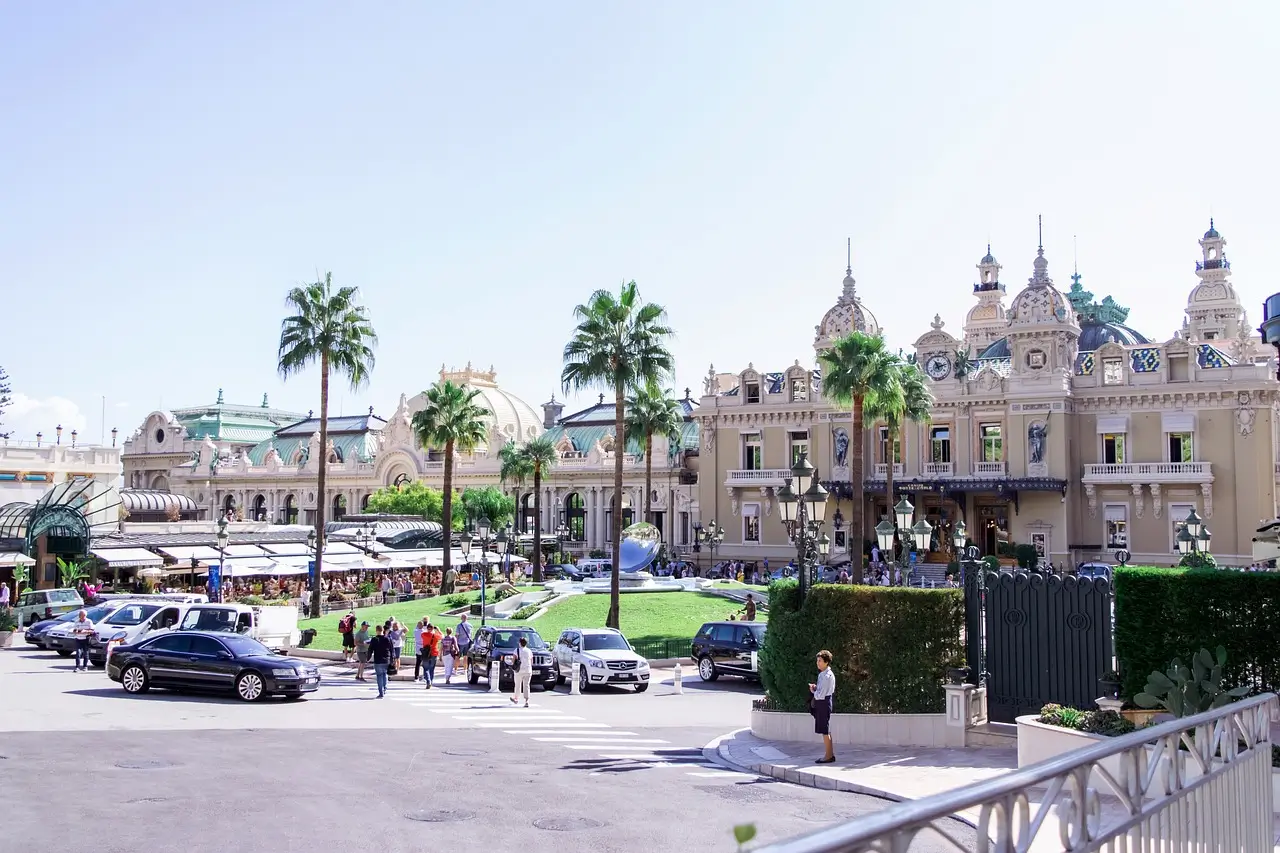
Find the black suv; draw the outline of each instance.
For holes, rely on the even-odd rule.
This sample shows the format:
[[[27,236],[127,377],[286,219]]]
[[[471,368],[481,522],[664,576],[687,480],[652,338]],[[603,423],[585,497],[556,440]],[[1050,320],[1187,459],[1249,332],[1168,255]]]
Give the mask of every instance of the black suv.
[[[556,684],[552,656],[548,647],[539,634],[531,628],[482,627],[475,634],[467,657],[468,683],[475,686],[481,678],[488,680],[491,663],[495,660],[500,661],[499,689],[514,689],[514,671],[511,666],[519,647],[519,639],[524,636],[533,655],[532,686],[541,685],[544,690],[552,690]]]
[[[763,650],[766,622],[723,621],[705,623],[697,633],[691,644],[691,656],[697,664],[699,675],[703,681],[714,681],[722,674],[735,675],[755,679],[759,679],[759,671],[752,668],[752,653]]]

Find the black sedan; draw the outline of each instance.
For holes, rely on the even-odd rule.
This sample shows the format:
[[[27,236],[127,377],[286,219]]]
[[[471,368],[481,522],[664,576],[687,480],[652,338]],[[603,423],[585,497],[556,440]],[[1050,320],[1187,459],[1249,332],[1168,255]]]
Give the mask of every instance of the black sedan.
[[[288,699],[297,699],[318,689],[320,678],[318,670],[312,663],[276,654],[252,638],[222,633],[183,631],[150,636],[133,645],[121,646],[113,651],[107,663],[107,675],[121,684],[127,693],[140,694],[153,687],[232,693],[243,701],[256,701],[271,695],[282,695]]]

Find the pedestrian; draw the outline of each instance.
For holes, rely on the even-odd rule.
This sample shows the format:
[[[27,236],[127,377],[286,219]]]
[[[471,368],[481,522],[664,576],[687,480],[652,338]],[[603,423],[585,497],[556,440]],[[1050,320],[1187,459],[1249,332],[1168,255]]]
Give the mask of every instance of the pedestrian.
[[[835,759],[830,731],[830,719],[832,711],[836,684],[834,673],[830,668],[832,657],[830,651],[824,649],[817,653],[816,664],[819,671],[816,682],[808,685],[812,695],[810,702],[810,711],[815,721],[815,733],[822,735],[825,748],[824,757],[814,762],[820,764],[833,763]]]
[[[391,583],[388,577],[384,576],[381,583],[381,588],[383,603],[385,604],[389,601],[391,589]]]
[[[748,593],[744,607],[745,617],[745,621],[755,621],[757,612],[757,606],[752,594]]]
[[[456,636],[458,645],[459,657],[465,657],[468,655],[472,639],[472,630],[470,625],[467,620],[467,614],[462,614],[456,630]]]
[[[370,638],[368,621],[362,621],[359,629],[354,636],[357,665],[356,680],[362,682],[367,680],[364,676],[365,668],[369,658],[369,646]]]
[[[339,627],[342,638],[342,645],[344,661],[350,663],[354,657],[355,647],[354,633],[356,625],[356,617],[353,610],[340,620]]]
[[[444,637],[441,641],[441,651],[443,655],[445,676],[445,683],[450,684],[455,668],[455,662],[457,658],[458,647],[456,638],[453,634],[452,628],[446,628]]]
[[[422,639],[422,631],[427,621],[425,617],[416,624],[413,635],[415,644],[415,658],[414,683],[422,681],[421,672],[423,661],[424,645]]]
[[[75,641],[75,664],[74,671],[87,671],[89,662],[88,654],[90,637],[95,633],[93,623],[88,620],[86,611],[81,609],[78,614],[72,630]]]
[[[9,606],[11,593],[8,583],[0,583],[0,608],[6,608]]]
[[[368,641],[369,653],[373,660],[377,689],[377,698],[384,698],[387,689],[388,669],[392,653],[392,646],[384,631],[383,627],[379,626],[374,637]]]
[[[391,628],[387,635],[388,639],[391,643],[392,647],[391,674],[395,674],[398,669],[399,662],[403,652],[404,639],[406,632],[404,626],[393,618],[391,624]]]
[[[422,633],[424,654],[423,669],[425,684],[425,689],[430,689],[433,685],[434,672],[439,654],[441,633],[428,621]]]
[[[528,708],[530,695],[533,664],[532,650],[528,646],[528,642],[526,636],[520,636],[517,654],[513,657],[512,667],[514,671],[514,690],[510,702],[517,704],[522,694],[524,698],[524,707]]]

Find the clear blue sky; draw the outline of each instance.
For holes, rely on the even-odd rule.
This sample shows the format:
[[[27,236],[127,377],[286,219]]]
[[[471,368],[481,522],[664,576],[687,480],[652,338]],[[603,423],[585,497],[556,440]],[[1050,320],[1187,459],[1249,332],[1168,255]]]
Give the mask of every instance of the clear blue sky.
[[[399,394],[429,386],[442,362],[496,366],[501,383],[536,406],[556,389],[573,304],[631,277],[672,315],[680,387],[698,392],[710,361],[726,372],[812,362],[813,327],[838,295],[850,236],[859,290],[896,348],[926,332],[935,310],[958,331],[989,238],[1013,294],[1030,273],[1040,212],[1051,274],[1066,289],[1075,237],[1085,286],[1134,307],[1129,323],[1159,341],[1177,329],[1210,213],[1228,240],[1238,290],[1251,308],[1280,286],[1280,180],[1276,165],[1279,4],[1127,3],[622,3],[483,4],[454,10],[437,4],[27,2],[0,5],[0,268],[6,320],[0,355],[19,397],[5,424],[25,438],[60,421],[98,439],[103,395],[107,422],[127,435],[148,411],[211,402],[220,386],[231,401],[311,409],[319,396],[314,373],[283,384],[274,371],[284,291],[328,268],[339,283],[360,285],[381,340],[372,386],[334,406],[389,414]]]

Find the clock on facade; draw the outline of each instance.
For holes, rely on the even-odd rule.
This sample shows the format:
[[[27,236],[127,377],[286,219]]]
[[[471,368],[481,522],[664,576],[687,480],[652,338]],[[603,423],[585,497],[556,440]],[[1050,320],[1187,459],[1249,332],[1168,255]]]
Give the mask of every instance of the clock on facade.
[[[925,370],[928,376],[936,381],[946,378],[950,374],[952,366],[950,358],[944,354],[936,354],[929,357],[925,364]]]

